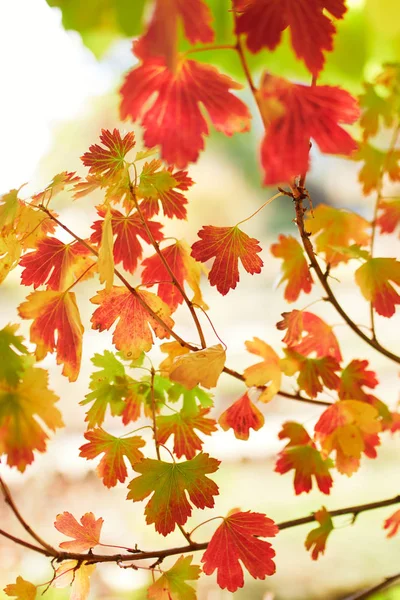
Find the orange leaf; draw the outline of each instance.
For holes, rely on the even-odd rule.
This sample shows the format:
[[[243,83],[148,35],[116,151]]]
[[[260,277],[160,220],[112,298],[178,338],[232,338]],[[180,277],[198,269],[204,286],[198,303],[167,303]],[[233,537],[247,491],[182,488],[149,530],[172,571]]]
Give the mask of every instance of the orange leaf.
[[[157,322],[141,304],[140,299],[163,320],[167,327],[172,328],[174,323],[170,316],[170,308],[157,296],[149,292],[137,290],[137,296],[124,286],[114,286],[108,294],[104,289],[91,299],[91,303],[101,305],[94,312],[91,319],[93,329],[101,331],[108,330],[118,320],[113,336],[113,344],[128,358],[137,359],[142,352],[148,352],[154,344],[150,326],[158,338],[162,339],[169,336],[168,331]]]
[[[173,185],[161,185],[159,181],[159,175],[166,171],[158,171],[163,163],[158,160],[154,160],[149,163],[145,163],[140,178],[141,184],[145,180],[146,185],[144,190],[140,184],[137,189],[137,193],[145,198],[140,202],[140,208],[148,219],[159,213],[160,208],[159,204],[161,204],[164,215],[169,218],[186,219],[187,215],[186,205],[187,201],[185,197],[179,190],[186,191],[194,184],[193,180],[188,176],[188,172],[182,170],[174,171],[173,167],[169,167],[166,172],[170,174],[170,181],[172,178]]]
[[[205,417],[210,411],[206,409],[187,410],[185,406],[180,412],[172,415],[164,416],[159,416],[156,418],[157,430],[157,441],[163,445],[172,434],[174,437],[174,453],[180,459],[183,455],[188,459],[192,459],[196,454],[196,452],[202,449],[203,442],[195,432],[195,428],[208,436],[217,429],[215,420]]]
[[[109,434],[101,428],[96,428],[85,433],[84,436],[89,442],[80,447],[80,456],[89,460],[95,458],[100,454],[105,453],[97,468],[97,473],[103,480],[104,485],[109,488],[113,487],[117,484],[117,480],[123,483],[127,476],[127,471],[123,457],[125,456],[132,466],[143,458],[143,453],[138,449],[146,444],[140,436],[133,436],[121,438],[115,437]]]
[[[278,392],[280,387],[282,374],[281,375],[280,361],[279,357],[271,347],[259,338],[255,337],[253,341],[245,341],[247,351],[262,357],[263,361],[249,367],[244,370],[244,375],[245,381],[248,386],[266,386],[266,389],[261,393],[259,400],[263,402],[269,402]]]
[[[161,577],[148,588],[147,595],[150,600],[196,600],[197,597],[194,588],[186,583],[187,580],[197,580],[200,575],[200,567],[196,565],[191,564],[193,556],[181,556],[176,562],[172,568],[167,571],[162,573]]]
[[[160,345],[160,350],[168,355],[160,364],[159,369],[162,375],[167,377],[176,357],[187,354],[191,351],[186,346],[182,346],[179,342],[175,341],[164,343]]]
[[[313,399],[322,391],[324,385],[329,389],[337,390],[340,380],[335,372],[340,370],[340,366],[336,360],[330,356],[321,358],[308,358],[290,349],[284,350],[287,357],[281,361],[281,366],[286,375],[291,376],[296,372],[299,372],[297,379],[298,386],[303,390]]]
[[[226,359],[226,353],[222,345],[219,344],[193,353],[181,355],[176,358],[172,364],[169,374],[170,379],[185,386],[186,388],[191,389],[199,384],[209,389],[216,386],[220,375],[224,367]]]
[[[286,334],[282,341],[288,345],[293,350],[305,356],[315,352],[318,358],[329,356],[333,357],[337,362],[341,362],[342,358],[338,342],[330,326],[325,323],[320,317],[309,312],[304,311],[292,310],[294,311],[282,313],[283,320],[277,323],[277,329],[282,330],[287,329]]]
[[[311,556],[313,560],[317,560],[320,554],[324,554],[328,537],[331,532],[334,528],[332,520],[330,515],[326,508],[324,507],[314,513],[315,520],[319,523],[319,526],[309,532],[305,541],[305,546],[307,550],[312,550]]]
[[[100,518],[96,520],[94,514],[90,512],[83,515],[80,520],[80,525],[70,512],[64,512],[57,515],[54,525],[57,530],[67,536],[73,538],[73,540],[60,543],[60,547],[70,552],[86,552],[100,543],[100,538],[101,530],[104,520]]]
[[[364,385],[372,389],[376,387],[378,383],[375,372],[367,370],[368,362],[367,360],[352,360],[341,373],[341,380],[338,394],[340,399],[352,399],[369,402],[369,395],[362,389]]]
[[[393,258],[371,258],[355,271],[355,279],[362,293],[367,300],[371,302],[374,309],[379,315],[386,317],[390,317],[395,313],[397,304],[400,304],[400,296],[390,282],[400,286],[400,262]]]
[[[108,130],[102,129],[100,140],[103,146],[96,144],[90,146],[89,151],[84,154],[81,158],[83,164],[89,168],[89,173],[107,178],[111,178],[125,168],[125,156],[135,145],[135,137],[133,132],[129,132],[122,139],[120,133],[116,128],[112,132]]]
[[[370,194],[373,190],[377,190],[380,186],[382,177],[386,173],[391,181],[396,182],[400,181],[400,150],[395,150],[391,152],[382,151],[367,143],[361,145],[358,151],[353,155],[352,159],[356,161],[361,161],[364,163],[359,173],[359,180],[363,186],[363,193],[366,195]]]
[[[254,578],[264,580],[266,576],[274,575],[276,569],[274,561],[275,552],[270,543],[260,539],[255,536],[274,537],[279,531],[275,522],[262,513],[249,512],[236,512],[225,518],[212,537],[206,550],[201,560],[204,564],[203,571],[210,576],[217,568],[217,583],[223,589],[233,592],[244,585],[243,571],[239,559]]]
[[[232,428],[237,439],[247,440],[249,437],[249,431],[252,427],[256,432],[264,426],[264,417],[254,404],[251,402],[247,392],[235,402],[225,411],[220,415],[218,422],[224,431]]]
[[[279,283],[286,281],[288,282],[285,289],[284,295],[286,302],[292,302],[296,301],[302,290],[306,293],[310,293],[313,281],[304,253],[303,249],[297,240],[291,236],[279,235],[279,242],[271,245],[271,252],[275,257],[284,259],[282,267],[283,272],[283,276]]]
[[[214,257],[215,259],[209,275],[210,284],[217,287],[217,289],[222,295],[226,295],[230,289],[235,289],[239,279],[239,273],[238,264],[240,260],[245,270],[251,274],[260,273],[264,262],[257,254],[262,250],[256,239],[251,238],[237,227],[223,227],[205,226],[197,233],[201,239],[192,245],[192,255],[197,261],[205,262]]]
[[[62,374],[68,377],[70,381],[75,381],[79,374],[82,350],[82,337],[84,329],[82,325],[74,292],[36,291],[28,296],[25,302],[18,307],[19,314],[23,319],[34,319],[30,329],[30,341],[36,344],[36,360],[42,360],[49,353],[57,352],[57,364],[64,364]],[[57,341],[54,335],[57,331]]]
[[[377,224],[380,228],[381,234],[386,233],[392,233],[399,227],[400,223],[400,199],[390,200],[381,200],[379,204],[379,210],[382,211],[378,217]]]
[[[390,517],[385,520],[384,525],[384,529],[388,529],[387,536],[389,538],[394,537],[397,533],[400,527],[400,510],[395,511]]]

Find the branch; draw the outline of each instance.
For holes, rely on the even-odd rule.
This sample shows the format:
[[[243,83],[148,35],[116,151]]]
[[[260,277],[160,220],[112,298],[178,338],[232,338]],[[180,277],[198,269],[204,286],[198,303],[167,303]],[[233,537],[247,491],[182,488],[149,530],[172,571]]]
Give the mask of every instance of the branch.
[[[369,598],[377,593],[386,589],[391,586],[395,583],[400,579],[400,573],[399,573],[387,578],[382,582],[365,590],[346,597],[344,600],[365,600]]]

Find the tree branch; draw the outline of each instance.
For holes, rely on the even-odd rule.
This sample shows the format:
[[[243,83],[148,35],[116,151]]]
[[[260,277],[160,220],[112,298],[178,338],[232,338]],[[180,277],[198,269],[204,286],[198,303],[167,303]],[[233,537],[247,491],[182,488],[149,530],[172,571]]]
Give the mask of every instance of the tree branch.
[[[391,586],[399,580],[400,580],[400,572],[390,577],[387,577],[384,581],[365,590],[351,595],[342,600],[365,600],[369,598],[377,593],[386,589]]]

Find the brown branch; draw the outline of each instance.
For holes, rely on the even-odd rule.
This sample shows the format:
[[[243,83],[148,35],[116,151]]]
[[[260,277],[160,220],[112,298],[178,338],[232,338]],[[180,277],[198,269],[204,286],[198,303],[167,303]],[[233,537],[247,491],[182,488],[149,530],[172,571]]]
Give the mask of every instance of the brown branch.
[[[377,593],[386,589],[391,586],[399,580],[400,580],[400,572],[390,577],[387,577],[384,581],[365,590],[351,595],[352,596],[348,596],[343,600],[365,600],[369,598]]]

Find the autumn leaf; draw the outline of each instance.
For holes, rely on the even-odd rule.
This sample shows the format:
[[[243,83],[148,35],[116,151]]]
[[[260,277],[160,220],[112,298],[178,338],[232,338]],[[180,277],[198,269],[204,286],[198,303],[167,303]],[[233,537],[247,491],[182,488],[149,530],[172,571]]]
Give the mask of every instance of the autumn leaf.
[[[182,289],[186,280],[196,295],[191,301],[206,307],[201,295],[200,288],[200,277],[202,271],[206,273],[204,267],[195,261],[190,254],[190,249],[184,241],[177,241],[160,251],[163,258],[157,253],[141,262],[144,269],[142,273],[142,283],[149,285],[153,283],[158,285],[157,295],[174,311],[179,305],[183,303],[184,298],[172,279],[163,261],[165,260]]]
[[[15,584],[8,584],[4,589],[5,594],[10,597],[15,597],[15,600],[35,600],[36,597],[37,587],[29,581],[25,580],[20,576],[17,576]]]
[[[192,565],[193,556],[181,556],[176,562],[172,568],[162,573],[161,577],[150,586],[147,591],[147,595],[150,600],[196,600],[196,594],[194,588],[185,582],[188,581],[197,580],[200,576],[201,568],[196,565]]]
[[[195,433],[195,429],[207,435],[210,435],[217,430],[215,420],[207,417],[209,409],[184,404],[183,408],[179,412],[165,416],[164,415],[156,417],[157,443],[165,444],[171,435],[174,436],[174,443],[173,452],[179,459],[184,455],[187,459],[191,459],[196,455],[196,451],[202,450],[203,440]]]
[[[279,392],[281,381],[281,374],[280,361],[279,357],[271,347],[259,338],[255,337],[253,341],[246,341],[245,344],[248,351],[263,358],[263,361],[257,363],[245,369],[243,374],[246,383],[249,387],[254,386],[260,387],[265,385],[265,388],[258,399],[263,402],[268,402]]]
[[[376,222],[380,229],[380,234],[388,233],[388,234],[392,233],[399,227],[400,221],[400,199],[396,199],[394,200],[381,200],[379,204],[379,210],[381,211],[378,217]]]
[[[131,273],[135,271],[138,265],[138,261],[142,258],[143,250],[138,238],[141,237],[147,244],[151,243],[143,224],[138,213],[133,213],[129,215],[125,215],[116,209],[109,209],[111,213],[111,224],[113,235],[115,235],[115,240],[113,246],[114,260],[116,264],[122,263],[125,270]],[[90,238],[91,242],[98,244],[102,243],[104,222],[107,217],[107,212],[104,207],[100,207],[97,212],[103,220],[95,221],[91,227],[94,231]],[[163,239],[163,235],[161,231],[162,225],[156,222],[148,221],[147,224],[155,240],[158,242]],[[112,246],[111,240],[108,240],[108,245]]]
[[[340,368],[338,363],[332,356],[326,356],[322,358],[308,358],[290,349],[284,350],[287,358],[282,360],[280,364],[283,371],[286,375],[291,376],[298,372],[297,382],[300,389],[305,391],[308,396],[315,398],[325,385],[329,389],[335,390],[339,387],[340,380],[336,373]]]
[[[34,319],[30,329],[30,341],[36,344],[36,360],[42,360],[49,353],[57,352],[57,364],[64,364],[62,374],[68,377],[70,381],[75,381],[78,376],[81,362],[83,329],[74,292],[36,291],[28,296],[26,300],[18,308],[19,315],[25,319]],[[57,331],[57,339],[55,336]]]
[[[204,564],[203,571],[210,576],[217,568],[217,583],[223,589],[233,592],[244,585],[243,571],[239,561],[240,560],[252,576],[257,579],[263,579],[274,574],[276,569],[273,559],[276,554],[270,543],[257,538],[259,537],[273,537],[280,531],[274,521],[262,513],[246,512],[236,512],[225,518],[210,540],[208,547],[201,560]]]
[[[16,335],[19,325],[15,324],[9,324],[0,330],[0,354],[1,358],[0,365],[0,382],[5,382],[12,386],[16,386],[25,368],[24,356],[28,355],[28,350],[25,345],[23,336]]]
[[[230,289],[235,289],[240,278],[238,266],[239,260],[246,271],[251,274],[260,273],[264,262],[257,254],[262,250],[256,239],[251,238],[237,227],[224,227],[204,226],[198,233],[200,240],[194,243],[192,247],[192,257],[201,262],[205,262],[215,257],[214,262],[209,274],[210,285],[215,286],[222,295],[226,295]]]
[[[301,424],[294,422],[285,422],[279,434],[279,439],[290,439],[284,449],[279,453],[277,462],[274,470],[282,475],[294,469],[294,487],[296,495],[303,493],[309,493],[312,488],[312,479],[314,477],[320,491],[329,495],[333,482],[329,470],[333,465],[332,460],[328,458],[324,459],[316,447],[306,430]]]
[[[386,530],[387,528],[387,538],[389,538],[394,537],[397,533],[400,527],[400,510],[398,510],[385,520],[384,525],[384,529]]]
[[[89,248],[79,242],[75,242],[70,244],[66,244],[54,237],[47,237],[39,242],[35,250],[24,255],[20,262],[20,266],[24,268],[21,274],[21,283],[28,286],[33,285],[35,289],[41,285],[46,285],[48,290],[62,291],[71,285],[94,262],[91,258],[91,253]]]
[[[84,165],[89,168],[89,173],[109,178],[113,177],[120,171],[125,169],[125,156],[135,145],[135,137],[133,132],[127,133],[123,138],[118,130],[115,128],[112,132],[103,128],[100,137],[100,141],[103,146],[96,144],[90,146],[89,151],[84,154],[81,158]]]
[[[265,172],[264,185],[271,185],[282,182],[290,182],[295,177],[308,171],[309,165],[309,151],[310,139],[314,140],[322,153],[348,155],[352,154],[358,146],[350,135],[341,127],[342,123],[351,124],[359,117],[357,101],[348,92],[338,87],[326,86],[308,86],[292,83],[282,78],[265,73],[259,93],[259,100],[265,120],[269,123],[261,147],[261,161]]]
[[[226,353],[222,345],[220,344],[192,353],[180,355],[174,361],[169,372],[169,378],[173,381],[179,383],[189,389],[191,389],[199,384],[209,389],[215,387],[222,372],[226,361]]]
[[[397,304],[400,304],[400,296],[390,282],[400,286],[400,262],[393,258],[371,258],[355,271],[355,279],[363,295],[372,305],[375,311],[380,315],[386,317],[391,317],[395,313]]]
[[[187,219],[187,212],[186,208],[187,200],[181,191],[186,191],[192,186],[194,182],[188,175],[187,171],[180,170],[176,171],[170,166],[166,171],[162,166],[162,161],[158,160],[153,160],[149,163],[145,163],[140,178],[140,182],[136,190],[138,195],[144,199],[140,202],[140,209],[148,219],[159,213],[161,204],[164,215],[169,218]]]
[[[228,429],[232,428],[237,439],[247,440],[249,437],[249,430],[251,428],[257,431],[263,427],[264,423],[264,416],[251,401],[247,392],[223,412],[217,421],[224,431],[228,431]]]
[[[370,137],[374,137],[378,132],[381,125],[388,127],[392,126],[394,108],[393,104],[387,97],[383,97],[377,93],[376,87],[372,84],[364,81],[363,85],[365,92],[359,96],[360,106],[362,110],[362,114],[360,118],[360,125],[363,130],[363,140],[366,141]]]
[[[152,496],[145,508],[146,522],[149,524],[154,523],[157,531],[165,536],[174,530],[176,524],[184,525],[192,512],[192,507],[188,500],[197,508],[211,508],[215,505],[213,496],[218,495],[218,486],[205,475],[217,471],[220,461],[210,458],[208,454],[201,453],[191,460],[179,463],[171,463],[150,459],[144,459],[132,468],[141,475],[131,481],[127,498],[137,502],[152,494]]]
[[[204,146],[204,136],[208,135],[209,127],[201,109],[205,109],[216,130],[228,135],[249,130],[251,115],[246,105],[229,91],[243,87],[227,76],[222,74],[213,66],[182,58],[173,73],[162,58],[152,58],[132,70],[126,77],[120,91],[122,98],[120,110],[122,119],[129,118],[133,121],[140,121],[144,129],[144,142],[147,147],[161,146],[161,156],[167,163],[175,165],[181,170],[190,162],[195,162]]]
[[[319,523],[319,526],[309,532],[305,541],[305,546],[307,550],[311,550],[311,556],[313,560],[317,560],[320,554],[324,554],[328,537],[331,532],[334,528],[331,516],[325,507],[322,508],[314,513],[315,520]]]
[[[142,352],[148,352],[154,344],[150,326],[156,336],[161,339],[169,337],[169,333],[144,307],[142,303],[146,304],[165,324],[169,328],[174,327],[174,321],[170,318],[171,310],[157,295],[146,291],[138,290],[134,293],[122,286],[114,286],[110,292],[102,290],[90,300],[93,304],[100,305],[94,312],[91,319],[93,329],[101,331],[108,330],[118,320],[112,339],[117,349],[121,351],[126,358],[138,358]]]
[[[112,289],[114,280],[114,261],[113,248],[114,244],[112,222],[112,215],[110,207],[108,206],[102,225],[102,229],[101,238],[99,246],[97,266],[98,266],[99,276],[100,283],[105,283],[105,289],[108,293]]]
[[[159,368],[161,373],[168,377],[171,368],[173,364],[176,357],[190,353],[190,349],[182,345],[175,340],[171,342],[167,342],[160,345],[160,350],[168,356],[160,363]]]
[[[80,563],[74,559],[70,561],[63,561],[59,567],[56,570],[55,576],[51,584],[55,588],[63,588],[71,585],[71,594],[68,600],[87,600],[90,592],[90,578],[96,568],[96,564]]]
[[[188,407],[193,412],[197,406],[197,401],[202,408],[209,408],[213,407],[212,394],[197,386],[191,389],[189,389],[184,386],[174,382],[167,390],[168,400],[170,402],[175,402],[182,400],[184,406]]]
[[[7,454],[7,465],[16,467],[19,471],[24,472],[27,465],[31,464],[34,459],[33,451],[46,452],[46,442],[49,436],[43,428],[42,424],[52,431],[64,426],[60,411],[54,405],[59,399],[48,387],[48,373],[44,369],[29,367],[20,376],[20,380],[15,384],[9,384],[5,381],[0,382],[0,453]]]
[[[127,471],[123,456],[127,458],[131,466],[143,458],[143,453],[138,449],[145,445],[144,440],[139,436],[122,437],[118,438],[108,433],[101,428],[97,428],[87,432],[83,435],[89,442],[80,447],[80,456],[89,460],[94,458],[103,453],[104,454],[97,468],[97,472],[106,487],[113,487],[117,484],[117,480],[123,483],[127,476]]]
[[[32,202],[36,205],[44,204],[48,204],[56,195],[63,191],[68,187],[76,184],[80,181],[80,177],[74,172],[69,172],[65,171],[55,175],[49,185],[41,192],[33,196],[32,197]]]
[[[80,525],[70,512],[64,512],[57,515],[54,525],[58,531],[67,536],[73,538],[73,540],[60,543],[59,546],[69,552],[77,552],[79,553],[86,552],[100,543],[100,538],[101,530],[104,520],[100,518],[96,520],[94,514],[90,512],[83,515],[80,520]]]
[[[315,353],[318,358],[329,356],[333,357],[337,362],[341,362],[342,358],[338,342],[336,337],[331,327],[324,322],[321,318],[314,314],[306,311],[292,310],[294,311],[282,313],[283,320],[277,323],[277,329],[282,330],[288,329],[282,341],[288,345],[293,350],[305,356]]]
[[[280,42],[282,33],[288,27],[290,31],[292,47],[298,59],[303,60],[307,68],[313,75],[317,76],[324,66],[325,61],[324,52],[333,50],[333,39],[336,29],[333,23],[325,12],[329,12],[335,19],[342,19],[346,12],[345,0],[338,0],[334,3],[329,0],[289,0],[282,4],[277,3],[273,0],[237,0],[236,4],[238,13],[236,29],[236,33],[246,35],[246,43],[249,50],[255,54],[263,48],[274,50]]]
[[[302,247],[296,239],[291,236],[287,236],[280,234],[277,243],[271,245],[271,253],[277,258],[283,259],[283,263],[282,267],[283,275],[279,283],[288,282],[285,288],[284,297],[287,302],[292,302],[296,301],[302,290],[306,293],[310,293],[313,281]]]
[[[0,196],[0,230],[7,230],[13,229],[14,225],[20,206],[20,200],[18,196],[19,192],[21,188],[17,189],[13,189],[6,193]]]
[[[366,231],[370,229],[371,225],[367,220],[353,212],[350,212],[321,204],[313,211],[313,215],[308,218],[306,222],[306,229],[315,237],[315,246],[318,253],[323,253],[326,261],[332,267],[337,265],[342,262],[347,263],[351,257],[347,253],[339,251],[338,248],[343,247],[349,247],[352,243],[362,246],[368,245],[370,241],[370,234]]]
[[[15,225],[15,229],[18,235],[21,246],[24,250],[36,248],[39,242],[44,239],[50,234],[55,232],[57,225],[46,213],[38,209],[21,203],[17,216],[17,219]],[[51,210],[51,214],[56,217],[59,216]]]
[[[363,162],[358,178],[362,185],[364,194],[367,195],[380,187],[382,178],[386,172],[391,181],[396,182],[400,181],[400,150],[394,150],[390,152],[380,150],[369,144],[366,143],[361,145],[357,152],[352,157],[353,160]]]
[[[21,252],[21,246],[14,232],[0,236],[0,283],[2,283],[8,275],[10,271],[17,267]]]
[[[381,424],[378,420],[378,410],[367,403],[356,400],[340,400],[325,410],[315,426],[316,437],[320,441],[322,448],[326,455],[336,450],[336,467],[338,471],[349,476],[358,469],[362,452],[371,459],[376,457],[376,446],[380,444],[378,434],[381,430]]]
[[[153,414],[153,404],[154,402],[156,415],[160,412],[161,408],[165,406],[167,395],[173,384],[167,379],[156,374],[153,379],[149,376],[145,376],[139,381],[131,381],[128,387],[128,392],[125,401],[125,407],[121,414],[123,424],[125,425],[132,421],[138,420],[143,407],[144,416],[152,418]]]
[[[363,390],[363,386],[373,389],[378,385],[375,372],[367,370],[368,364],[369,364],[367,360],[356,360],[354,359],[344,368],[341,374],[341,379],[338,394],[340,399],[351,399],[369,402],[369,395]]]

